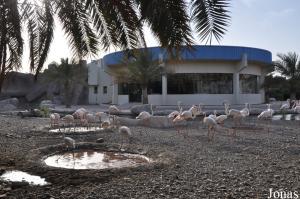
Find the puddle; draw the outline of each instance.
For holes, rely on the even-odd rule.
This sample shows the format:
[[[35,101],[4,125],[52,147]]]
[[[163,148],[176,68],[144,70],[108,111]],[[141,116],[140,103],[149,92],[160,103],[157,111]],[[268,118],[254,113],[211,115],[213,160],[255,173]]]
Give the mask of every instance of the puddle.
[[[71,152],[69,152],[62,154],[51,156],[45,159],[45,162],[48,166],[65,168],[70,169],[76,169],[80,170],[85,169],[102,169],[115,168],[134,167],[147,164],[152,161],[147,157],[142,155],[125,153],[107,152],[99,152],[91,150],[87,150],[85,151],[75,151],[74,154]]]
[[[24,181],[27,182],[32,185],[39,185],[41,186],[49,184],[45,181],[45,179],[38,176],[31,175],[25,172],[14,170],[12,171],[7,171],[3,173],[0,177],[1,180],[15,182],[20,182]]]
[[[298,120],[296,121],[300,120],[300,114],[288,114],[282,115],[284,114],[277,114],[279,115],[274,115],[272,118],[272,120],[289,120],[287,121],[294,120]]]
[[[83,127],[75,127],[75,129],[74,131],[74,127],[68,127],[66,128],[55,129],[51,129],[48,131],[53,133],[64,132],[91,132],[104,130],[103,128],[97,127],[89,127],[91,128]]]

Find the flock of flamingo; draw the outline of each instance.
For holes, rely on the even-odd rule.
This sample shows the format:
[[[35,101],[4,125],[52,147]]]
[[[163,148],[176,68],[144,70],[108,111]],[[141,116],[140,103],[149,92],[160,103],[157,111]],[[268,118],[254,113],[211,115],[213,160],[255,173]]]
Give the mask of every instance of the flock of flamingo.
[[[241,125],[241,121],[245,118],[250,115],[250,104],[246,103],[244,108],[240,110],[236,109],[230,109],[230,103],[224,102],[224,114],[218,115],[216,109],[212,114],[208,115],[203,110],[204,104],[193,105],[187,110],[183,111],[182,104],[179,100],[177,103],[178,109],[170,113],[167,117],[179,133],[180,131],[181,122],[185,121],[194,120],[198,116],[203,115],[203,124],[208,127],[208,135],[209,140],[213,140],[217,128],[224,125],[224,123],[229,117],[233,118],[235,126]],[[58,113],[54,113],[50,114],[50,127],[74,127],[74,132],[76,126],[86,126],[88,129],[91,125],[100,123],[100,127],[104,129],[118,129],[119,136],[121,136],[122,141],[121,148],[125,139],[130,140],[132,136],[130,128],[126,126],[121,126],[119,121],[115,115],[121,112],[114,104],[108,107],[108,113],[102,112],[90,113],[84,108],[77,109],[73,114],[68,114],[61,118]],[[280,108],[282,111],[290,109],[300,114],[300,101],[293,101],[293,106],[291,106],[291,101],[288,99]],[[269,119],[270,122],[275,111],[271,108],[271,104],[267,104],[267,109],[262,111],[257,117],[258,120],[265,119]],[[142,120],[146,124],[153,115],[153,107],[151,103],[150,107],[151,113],[143,110],[135,119]],[[64,135],[64,143],[67,148],[75,148],[75,140]]]

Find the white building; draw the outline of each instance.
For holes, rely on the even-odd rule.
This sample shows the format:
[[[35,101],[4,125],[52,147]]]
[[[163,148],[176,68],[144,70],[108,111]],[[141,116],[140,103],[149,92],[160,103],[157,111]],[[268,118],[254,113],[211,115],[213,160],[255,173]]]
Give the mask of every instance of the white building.
[[[264,91],[261,87],[266,73],[266,66],[272,63],[272,56],[270,52],[266,50],[246,47],[226,46],[194,46],[194,51],[182,50],[179,61],[173,61],[168,58],[168,54],[164,49],[157,47],[149,48],[156,59],[160,59],[164,62],[164,66],[173,72],[162,76],[161,80],[151,85],[149,96],[149,103],[157,105],[175,105],[177,101],[181,101],[185,104],[196,104],[203,103],[207,105],[221,105],[225,100],[233,104],[240,104],[245,103],[258,104],[264,102]],[[90,89],[89,100],[91,104],[107,103],[122,104],[141,101],[141,89],[136,85],[130,84],[118,83],[114,76],[114,72],[124,67],[120,61],[124,55],[124,51],[109,54],[105,56],[101,60],[92,62],[89,66],[89,83]]]
[[[89,104],[93,104],[110,103],[112,102],[112,84],[113,86],[112,78],[110,75],[106,73],[107,68],[103,63],[102,59],[99,60],[95,61],[93,61],[88,64],[88,75],[89,95]]]

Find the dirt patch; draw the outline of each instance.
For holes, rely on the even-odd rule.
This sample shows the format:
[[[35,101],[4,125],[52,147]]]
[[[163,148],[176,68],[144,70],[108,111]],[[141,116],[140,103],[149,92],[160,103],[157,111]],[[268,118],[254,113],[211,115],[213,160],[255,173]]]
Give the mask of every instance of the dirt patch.
[[[295,191],[299,190],[300,185],[299,178],[300,164],[299,155],[300,141],[299,130],[300,124],[296,121],[274,121],[270,124],[266,121],[257,122],[256,117],[247,118],[244,123],[255,123],[264,129],[256,131],[245,129],[239,130],[236,137],[232,138],[227,130],[216,132],[214,141],[209,141],[207,137],[207,128],[203,124],[200,117],[189,123],[182,129],[188,131],[188,137],[184,138],[183,134],[178,134],[175,128],[164,128],[164,129],[135,126],[130,127],[133,134],[133,139],[131,143],[126,144],[126,152],[144,154],[162,164],[150,164],[144,167],[120,169],[74,171],[74,170],[49,167],[42,164],[41,160],[48,155],[62,152],[63,137],[62,133],[51,133],[41,130],[50,123],[48,119],[32,118],[21,119],[17,117],[0,117],[0,171],[7,170],[21,170],[47,179],[52,185],[41,187],[24,186],[14,187],[5,182],[0,182],[0,195],[6,194],[6,198],[80,198],[137,198],[141,199],[164,198],[266,198],[270,187],[275,190],[280,189]],[[116,132],[87,132],[66,134],[85,146],[107,151],[118,151],[121,139]],[[224,123],[227,128],[233,126],[233,121],[229,120]],[[103,144],[95,144],[98,138],[103,138]],[[265,127],[270,125],[269,133]]]

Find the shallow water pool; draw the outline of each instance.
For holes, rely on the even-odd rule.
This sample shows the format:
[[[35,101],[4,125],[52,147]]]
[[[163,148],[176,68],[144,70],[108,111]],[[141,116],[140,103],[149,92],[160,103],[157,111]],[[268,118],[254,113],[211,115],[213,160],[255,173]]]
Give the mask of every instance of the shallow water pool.
[[[151,162],[150,158],[142,155],[136,154],[123,153],[109,152],[102,152],[90,150],[81,151],[69,152],[62,154],[58,154],[48,157],[44,160],[46,165],[50,166],[71,169],[76,169],[80,170],[85,169],[102,169],[115,168],[134,167],[147,164]]]

